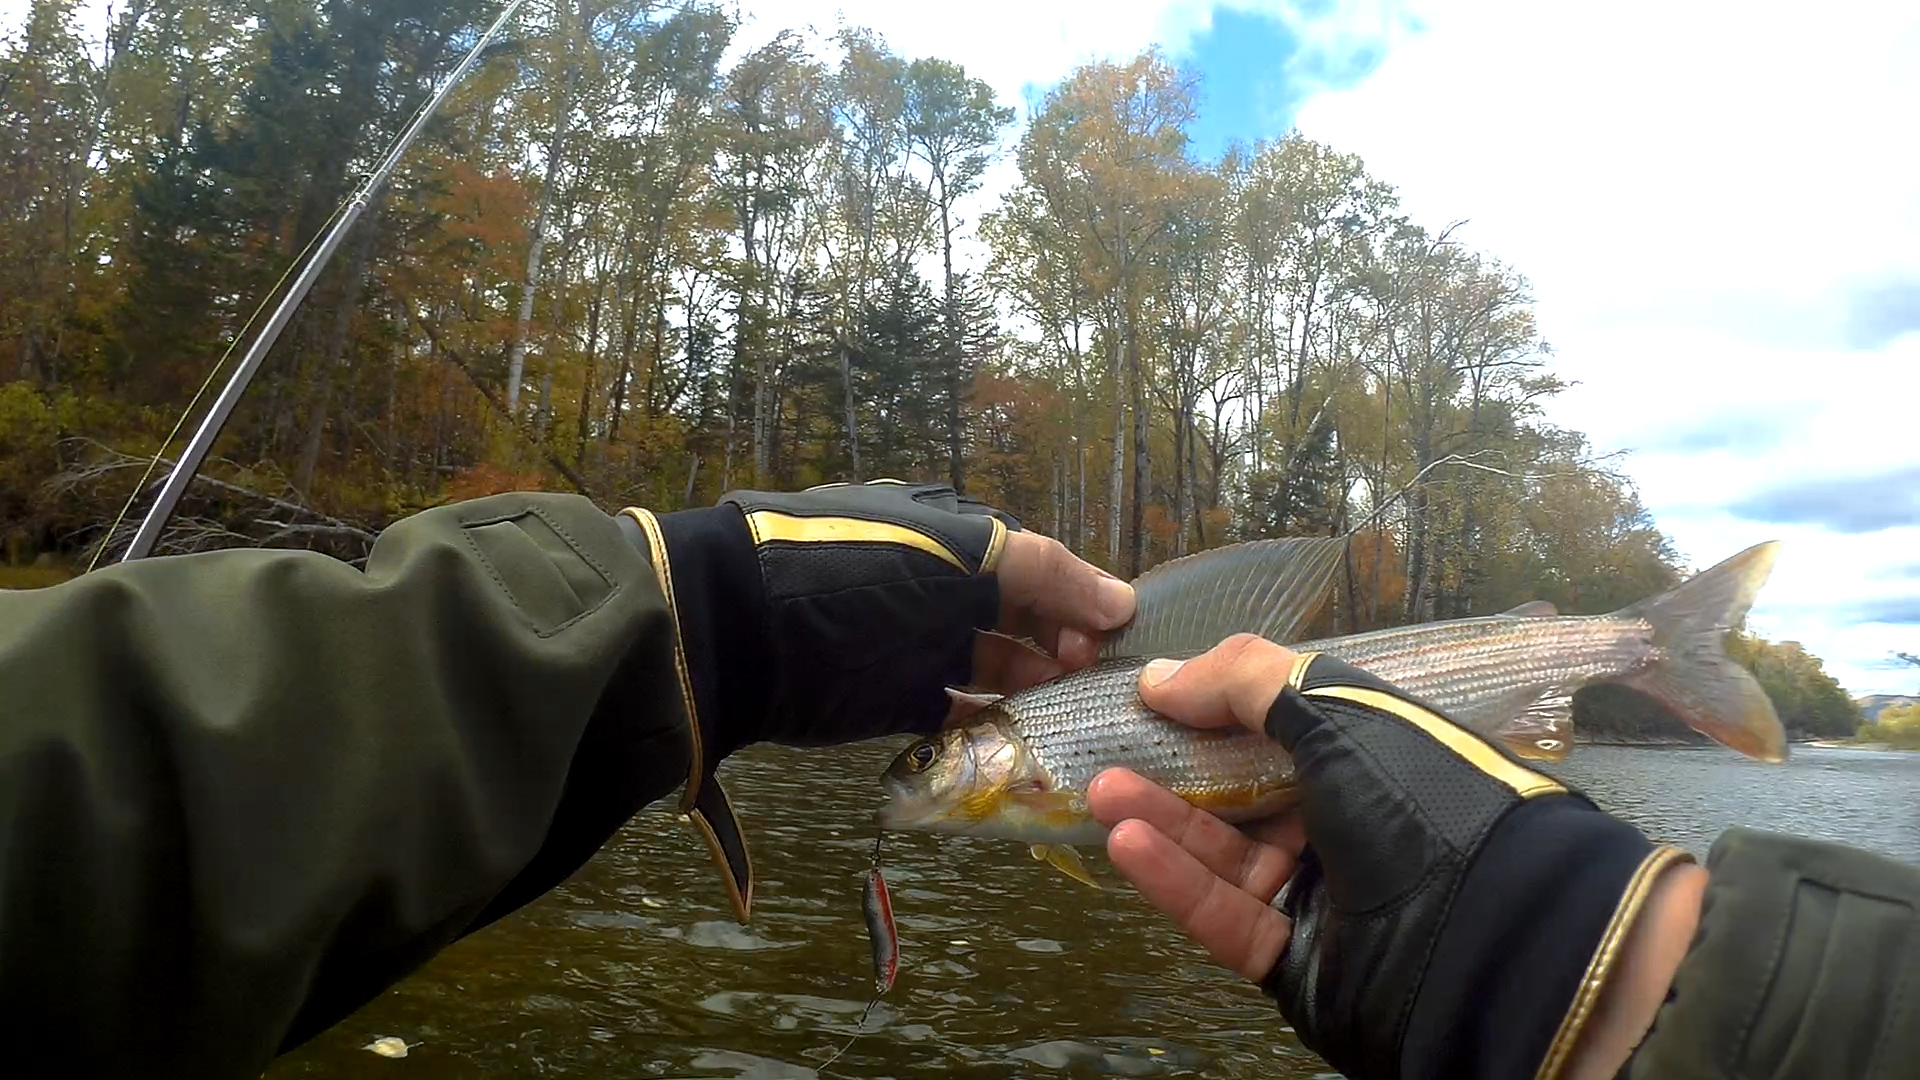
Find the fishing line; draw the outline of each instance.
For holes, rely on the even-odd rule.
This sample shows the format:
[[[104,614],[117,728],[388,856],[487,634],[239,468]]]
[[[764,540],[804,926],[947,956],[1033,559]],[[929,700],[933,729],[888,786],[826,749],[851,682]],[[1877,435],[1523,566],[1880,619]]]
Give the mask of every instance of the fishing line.
[[[143,473],[126,498],[108,531],[96,547],[83,574],[94,570],[101,556],[114,540],[132,507],[146,487],[158,465],[241,342],[245,339],[268,305],[345,210],[350,200],[350,196],[339,203],[265,294],[213,366],[149,461]]]
[[[856,1023],[854,1032],[815,1072],[822,1073],[843,1055],[865,1031],[865,1025],[873,1010],[892,986],[897,969],[898,959],[897,939],[889,895],[880,866],[881,850],[885,832],[878,832],[872,853],[863,898],[863,909],[872,948],[876,989]]]

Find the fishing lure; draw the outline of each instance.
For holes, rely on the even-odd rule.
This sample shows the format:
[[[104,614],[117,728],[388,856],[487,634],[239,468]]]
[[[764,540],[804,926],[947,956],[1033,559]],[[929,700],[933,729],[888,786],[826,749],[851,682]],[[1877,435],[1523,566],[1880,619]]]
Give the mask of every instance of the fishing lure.
[[[899,960],[899,949],[890,896],[881,870],[877,864],[868,870],[863,899],[863,909],[871,945],[875,982],[875,1001],[890,990],[897,975]]]
[[[877,836],[870,867],[866,874],[863,895],[863,913],[869,936],[873,966],[874,992],[857,1022],[854,1034],[819,1067],[821,1072],[843,1055],[860,1036],[873,1009],[894,984],[898,972],[899,958],[898,939],[890,896],[880,865],[882,834]]]

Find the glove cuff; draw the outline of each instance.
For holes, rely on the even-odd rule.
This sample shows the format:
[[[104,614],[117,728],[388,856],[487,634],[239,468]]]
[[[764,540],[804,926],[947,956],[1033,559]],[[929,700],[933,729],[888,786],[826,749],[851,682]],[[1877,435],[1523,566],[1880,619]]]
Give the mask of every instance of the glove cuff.
[[[708,772],[731,752],[751,743],[768,709],[770,681],[765,677],[773,658],[766,628],[767,600],[752,537],[738,506],[724,505],[656,515],[671,573],[673,610],[678,623],[701,741],[702,767]]]
[[[1412,1008],[1400,1057],[1402,1080],[1465,1076],[1494,1080],[1549,1080],[1558,1075],[1579,1037],[1623,943],[1661,869],[1691,858],[1681,850],[1654,845],[1633,826],[1603,813],[1578,795],[1552,795],[1521,803],[1501,819],[1466,872],[1435,946]]]

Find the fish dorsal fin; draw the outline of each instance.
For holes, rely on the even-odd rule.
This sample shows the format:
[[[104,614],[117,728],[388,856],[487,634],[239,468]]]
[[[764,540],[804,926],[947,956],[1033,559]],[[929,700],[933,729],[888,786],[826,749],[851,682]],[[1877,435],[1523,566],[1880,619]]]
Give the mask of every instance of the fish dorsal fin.
[[[1292,538],[1239,543],[1161,564],[1135,580],[1136,614],[1133,621],[1106,642],[1101,655],[1108,658],[1183,655],[1206,651],[1236,633],[1253,633],[1283,644],[1297,641],[1329,596],[1346,547],[1345,537],[1328,538]]]
[[[1502,617],[1525,618],[1554,617],[1559,615],[1558,609],[1552,602],[1536,599],[1521,604],[1504,612],[1500,613]]]

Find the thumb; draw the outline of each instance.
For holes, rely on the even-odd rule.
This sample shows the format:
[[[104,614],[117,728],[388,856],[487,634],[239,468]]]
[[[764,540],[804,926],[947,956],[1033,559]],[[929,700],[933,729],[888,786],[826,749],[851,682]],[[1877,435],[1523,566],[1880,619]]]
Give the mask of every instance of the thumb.
[[[1267,715],[1294,666],[1297,655],[1289,649],[1252,634],[1238,634],[1199,656],[1184,661],[1152,660],[1142,670],[1139,687],[1143,701],[1158,713],[1186,724],[1202,728],[1241,725],[1257,733],[1264,733]]]

